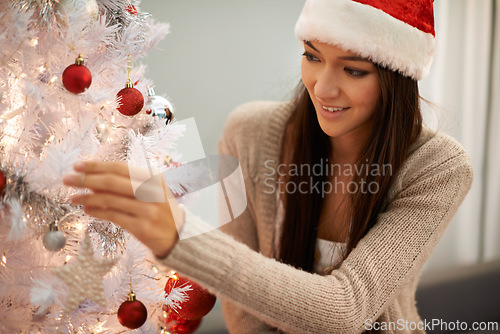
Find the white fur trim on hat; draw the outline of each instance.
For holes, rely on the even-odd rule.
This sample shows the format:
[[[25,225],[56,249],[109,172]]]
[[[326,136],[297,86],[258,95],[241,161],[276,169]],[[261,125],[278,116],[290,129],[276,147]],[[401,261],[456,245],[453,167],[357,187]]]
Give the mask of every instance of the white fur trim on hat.
[[[382,66],[400,72],[404,75],[419,80],[427,76],[430,69],[435,48],[435,40],[434,36],[397,19],[377,8],[350,0],[307,0],[295,27],[295,34],[300,41],[316,41],[336,45],[346,50],[353,52]]]

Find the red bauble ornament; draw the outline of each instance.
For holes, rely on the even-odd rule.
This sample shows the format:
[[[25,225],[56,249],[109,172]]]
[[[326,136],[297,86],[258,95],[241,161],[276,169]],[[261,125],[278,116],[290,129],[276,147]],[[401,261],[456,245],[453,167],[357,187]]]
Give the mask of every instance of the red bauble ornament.
[[[129,116],[133,116],[140,112],[144,105],[144,98],[141,92],[135,88],[134,88],[132,83],[129,78],[126,84],[126,87],[121,90],[117,93],[117,98],[122,98],[119,102],[118,111],[124,115]]]
[[[0,169],[0,194],[2,193],[6,186],[6,178],[4,173]]]
[[[191,290],[185,292],[188,298],[184,303],[180,303],[180,307],[171,310],[180,317],[189,320],[199,319],[208,314],[213,307],[217,298],[199,285],[183,277],[176,275],[172,275],[167,282],[165,288],[166,295],[169,295],[172,289],[182,287],[189,285],[191,286]],[[167,311],[171,311],[170,310],[167,304]]]
[[[135,299],[135,295],[132,291],[129,294],[128,300],[122,303],[119,308],[117,314],[118,320],[121,325],[130,329],[136,329],[142,326],[145,322],[147,318],[147,310],[143,303]]]
[[[184,319],[178,316],[172,311],[168,313],[166,319],[165,317],[165,322],[166,328],[169,332],[177,334],[190,334],[195,332],[201,324],[202,320],[201,318],[197,319],[191,320]]]
[[[136,7],[131,4],[129,4],[126,8],[127,11],[132,15],[138,15],[138,11],[137,11]]]
[[[67,67],[64,71],[62,75],[62,81],[65,88],[70,92],[76,94],[82,93],[87,90],[90,86],[92,82],[92,77],[91,73],[88,68],[84,66],[84,60],[80,54],[76,59],[75,63]]]

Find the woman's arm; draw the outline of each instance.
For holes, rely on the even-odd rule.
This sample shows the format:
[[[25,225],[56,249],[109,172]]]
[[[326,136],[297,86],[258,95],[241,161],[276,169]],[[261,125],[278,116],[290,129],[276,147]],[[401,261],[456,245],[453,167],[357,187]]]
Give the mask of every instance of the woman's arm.
[[[359,243],[340,268],[326,278],[300,271],[255,252],[260,246],[251,206],[256,204],[250,202],[244,225],[226,225],[233,229],[235,239],[217,230],[179,242],[164,261],[166,265],[175,269],[206,287],[223,299],[277,328],[292,332],[319,332],[344,330],[352,333],[361,329],[366,319],[376,319],[396,295],[403,284],[418,273],[471,186],[472,172],[467,155],[456,142],[439,136],[430,140],[410,156],[397,177],[389,196],[389,205],[386,211],[380,214],[377,223]],[[259,145],[250,145],[243,134],[234,140],[226,135],[226,148],[221,151],[238,157],[237,153],[258,150]],[[248,182],[261,182],[256,174],[263,161],[254,158],[259,154],[246,154],[254,159],[241,162]],[[186,227],[195,227],[199,220],[186,211]],[[143,219],[141,225],[147,226],[149,220]],[[248,124],[249,131],[257,130]],[[234,124],[225,129],[236,129]],[[256,194],[248,195],[250,201]]]
[[[88,188],[93,193],[76,195],[72,197],[72,203],[83,206],[86,213],[95,217],[111,221],[126,229],[152,250],[153,254],[159,257],[166,257],[178,240],[177,227],[181,228],[181,224],[184,220],[184,212],[175,201],[166,200],[174,197],[169,188],[164,186],[162,180],[153,185],[152,193],[163,193],[164,202],[144,202],[137,199],[134,194],[128,165],[120,162],[108,162],[91,161],[76,163],[74,168],[80,175],[66,175],[63,180],[65,185],[81,188]]]
[[[428,164],[414,170],[409,168],[399,181],[401,190],[395,195],[386,212],[380,214],[377,223],[359,243],[344,262],[341,267],[325,277],[301,271],[260,254],[217,229],[179,242],[162,262],[169,267],[177,270],[243,310],[273,326],[287,332],[359,332],[367,319],[375,320],[409,278],[418,273],[471,186],[472,172],[466,153],[460,152],[454,155],[414,157],[414,165],[418,165],[421,158]],[[113,220],[133,233],[147,233],[150,225],[157,234],[160,229],[143,217],[140,224],[122,221],[119,215],[100,215],[96,217]],[[205,223],[185,210],[185,230],[194,229]],[[139,238],[152,249],[156,249],[154,234]],[[98,175],[87,174],[84,184]],[[108,185],[120,189],[121,185],[108,181]],[[170,227],[164,218],[164,228]],[[135,224],[144,226],[137,230]],[[91,182],[96,185],[96,179]],[[90,213],[103,212],[99,210]]]
[[[227,328],[232,333],[276,333],[276,330],[255,316],[249,313],[233,301],[225,298],[220,298]],[[244,244],[254,251],[258,251],[258,240],[253,207],[253,194],[247,192],[247,207],[243,214],[230,223],[221,226],[221,230],[227,234],[232,236],[235,240]],[[234,124],[230,116],[225,126],[225,130],[218,146],[219,154],[235,156],[239,161],[238,150],[234,147],[235,141],[231,138],[230,130],[242,126],[241,124]],[[247,178],[244,183],[248,185],[252,180],[248,178],[249,173],[247,163],[242,166],[244,173]]]
[[[339,269],[333,271],[331,275],[325,277],[301,271],[252,251],[248,247],[217,231],[212,232],[179,242],[170,255],[163,261],[167,266],[175,268],[250,313],[270,324],[287,332],[313,333],[324,332],[356,332],[361,331],[367,319],[376,320],[407,279],[419,272],[471,186],[472,170],[465,155],[459,155],[445,161],[435,161],[435,168],[422,172],[417,179],[408,180],[386,211],[379,216],[377,223],[359,243]],[[186,226],[196,226],[198,218],[186,211]]]

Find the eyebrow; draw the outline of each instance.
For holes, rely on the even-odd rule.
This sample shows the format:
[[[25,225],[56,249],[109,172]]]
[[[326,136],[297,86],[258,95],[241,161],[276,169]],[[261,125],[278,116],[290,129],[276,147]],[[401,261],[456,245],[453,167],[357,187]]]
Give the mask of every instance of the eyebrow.
[[[358,56],[354,56],[354,55],[352,56],[345,56],[339,57],[337,58],[341,60],[354,61],[359,61],[371,63],[373,62],[369,60]],[[310,47],[317,52],[320,53],[320,51],[315,47],[313,45],[310,41],[305,41],[304,43]]]
[[[314,47],[310,41],[305,41],[306,46],[307,45],[317,52],[321,52],[316,48]]]
[[[359,61],[371,63],[373,62],[369,60],[358,56],[345,56],[341,57],[338,57],[338,59],[352,61]]]

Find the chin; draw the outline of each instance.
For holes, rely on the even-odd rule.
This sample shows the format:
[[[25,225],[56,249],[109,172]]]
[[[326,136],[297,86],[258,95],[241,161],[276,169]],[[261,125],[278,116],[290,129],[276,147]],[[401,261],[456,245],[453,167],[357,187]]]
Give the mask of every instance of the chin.
[[[346,132],[341,129],[340,130],[340,126],[331,124],[328,125],[322,124],[321,120],[320,122],[320,126],[322,131],[327,135],[332,138],[339,137],[345,134]]]
[[[338,122],[331,122],[333,121],[322,119],[319,115],[318,117],[318,121],[321,129],[324,133],[330,137],[335,138],[333,137],[338,137],[348,132],[349,131],[345,131],[344,126]]]

